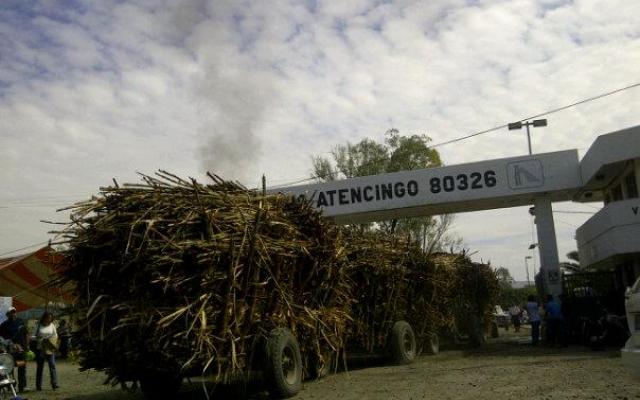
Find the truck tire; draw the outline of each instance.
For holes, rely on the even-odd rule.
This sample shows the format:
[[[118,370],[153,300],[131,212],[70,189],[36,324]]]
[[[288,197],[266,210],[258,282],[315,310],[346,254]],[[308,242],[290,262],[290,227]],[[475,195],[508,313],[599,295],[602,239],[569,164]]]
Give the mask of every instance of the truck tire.
[[[149,373],[140,380],[140,388],[145,399],[150,400],[155,400],[167,398],[176,398],[182,383],[182,377],[177,374],[173,375],[165,372],[160,373]]]
[[[410,324],[405,321],[397,321],[394,325],[391,331],[390,340],[390,351],[393,362],[398,365],[409,364],[416,358],[417,349],[415,336]]]
[[[431,355],[435,355],[439,353],[439,339],[438,335],[434,333],[435,334],[430,334],[427,338],[425,344],[425,348],[424,350],[426,354]]]
[[[303,370],[302,361],[299,344],[295,338],[289,330],[284,328],[279,328],[272,330],[266,342],[266,351],[265,376],[268,389],[272,397],[279,398],[287,398],[295,396],[301,390],[302,384],[302,374]]]

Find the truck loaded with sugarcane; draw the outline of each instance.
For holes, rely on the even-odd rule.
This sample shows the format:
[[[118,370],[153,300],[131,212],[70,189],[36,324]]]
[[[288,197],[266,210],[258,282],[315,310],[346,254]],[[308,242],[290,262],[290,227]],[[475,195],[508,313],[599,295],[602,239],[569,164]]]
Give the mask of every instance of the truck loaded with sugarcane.
[[[105,371],[109,383],[138,383],[147,398],[164,397],[178,390],[183,377],[204,376],[212,382],[261,381],[274,397],[288,398],[300,391],[302,379],[323,377],[353,353],[388,354],[395,363],[410,363],[422,350],[437,351],[438,334],[453,327],[456,312],[473,309],[480,315],[489,316],[497,283],[489,266],[473,263],[464,255],[427,255],[407,238],[382,235],[369,229],[337,226],[326,220],[305,201],[289,196],[248,189],[210,174],[212,183],[206,185],[162,171],[153,176],[143,176],[143,183],[102,187],[99,195],[71,207],[71,223],[58,235],[65,246],[65,283],[74,286],[76,297],[75,310],[80,323],[74,335],[82,368]]]

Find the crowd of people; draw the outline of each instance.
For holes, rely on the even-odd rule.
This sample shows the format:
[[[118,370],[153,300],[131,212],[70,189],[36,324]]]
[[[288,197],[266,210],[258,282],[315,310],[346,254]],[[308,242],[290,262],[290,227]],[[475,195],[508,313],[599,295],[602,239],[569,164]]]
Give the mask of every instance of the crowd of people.
[[[12,306],[6,313],[7,318],[0,326],[0,336],[4,348],[13,355],[16,362],[18,391],[23,392],[28,391],[27,384],[27,360],[33,357],[36,362],[36,377],[35,382],[36,390],[42,390],[44,363],[48,365],[51,386],[53,390],[59,389],[56,367],[56,353],[63,358],[67,357],[70,336],[68,327],[65,320],[61,320],[57,328],[52,313],[45,311],[39,320],[31,336],[26,324],[22,319],[18,317],[16,309]]]

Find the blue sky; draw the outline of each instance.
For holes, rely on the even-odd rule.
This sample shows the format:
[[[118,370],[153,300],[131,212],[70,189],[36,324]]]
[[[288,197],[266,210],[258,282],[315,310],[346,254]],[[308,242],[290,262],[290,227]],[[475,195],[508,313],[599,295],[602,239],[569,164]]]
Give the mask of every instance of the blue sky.
[[[48,239],[42,219],[65,219],[52,210],[90,195],[114,177],[121,181],[136,181],[136,171],[150,173],[159,168],[201,179],[207,169],[253,186],[264,172],[270,183],[277,184],[307,177],[311,171],[311,155],[328,153],[335,144],[370,138],[381,140],[386,130],[396,127],[403,134],[427,134],[437,143],[502,124],[640,81],[640,3],[633,1],[551,0],[467,1],[304,1],[24,1],[12,0],[0,6],[0,253]],[[533,148],[539,152],[576,148],[584,152],[597,135],[639,124],[640,88],[549,116],[549,127],[534,131]],[[454,228],[479,258],[512,268],[515,278],[524,278],[523,261],[530,239],[530,220],[525,207],[458,215]],[[445,163],[452,164],[525,154],[526,141],[522,133],[499,131],[439,149]],[[586,215],[560,214],[556,223],[561,255],[575,248],[573,234]],[[596,211],[583,205],[567,204],[557,208]]]

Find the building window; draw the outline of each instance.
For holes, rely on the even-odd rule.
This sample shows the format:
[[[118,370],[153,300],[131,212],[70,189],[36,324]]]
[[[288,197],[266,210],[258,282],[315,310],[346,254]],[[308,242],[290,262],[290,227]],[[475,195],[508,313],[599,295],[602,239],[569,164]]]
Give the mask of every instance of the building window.
[[[638,189],[637,187],[635,174],[636,173],[632,172],[626,176],[624,180],[628,197],[629,198],[637,198],[638,196]]]
[[[621,184],[619,184],[614,187],[611,190],[612,201],[614,201],[614,202],[623,200],[623,195],[622,188]]]

